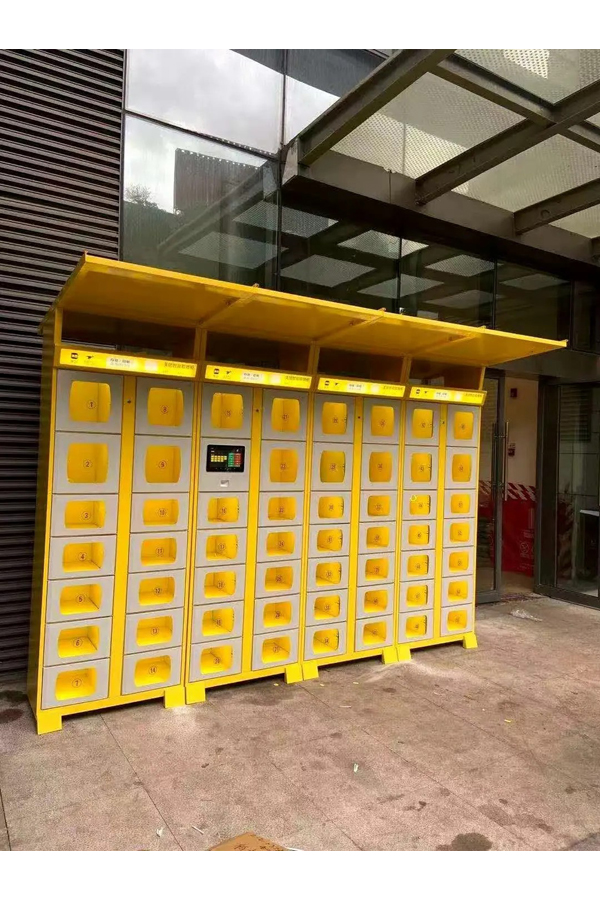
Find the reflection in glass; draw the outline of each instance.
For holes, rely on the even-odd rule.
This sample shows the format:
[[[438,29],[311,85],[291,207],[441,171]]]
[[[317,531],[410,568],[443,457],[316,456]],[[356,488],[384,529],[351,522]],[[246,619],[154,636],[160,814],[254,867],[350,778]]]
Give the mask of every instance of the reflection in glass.
[[[423,317],[476,326],[491,324],[494,277],[494,262],[461,251],[434,244],[425,244],[403,240],[402,245],[400,299],[400,305],[405,312]]]
[[[596,285],[582,282],[575,282],[573,288],[573,349],[596,353],[600,353],[600,291]]]
[[[286,87],[284,141],[286,143],[292,139],[338,99],[349,91],[375,68],[383,62],[381,58],[366,50],[352,49],[292,49],[287,51]]]
[[[571,290],[571,283],[555,276],[517,265],[499,262],[497,268],[497,278],[495,328],[499,330],[559,340],[568,338]]]
[[[600,449],[600,387],[585,385],[560,387],[559,426],[558,509],[557,514],[557,585],[579,591],[595,597],[597,593],[599,524],[598,505]]]
[[[280,288],[288,292],[377,309],[396,310],[398,293],[398,264],[400,239],[391,235],[370,230],[364,226],[325,218],[284,205],[282,212]]]
[[[126,121],[123,217],[123,258],[129,261],[241,283],[272,286],[276,253],[277,193],[272,164],[245,152],[129,116]]]
[[[476,577],[477,591],[481,592],[494,590],[496,586],[495,569],[496,508],[497,496],[493,469],[494,459],[493,447],[497,420],[498,396],[498,380],[485,377],[483,389],[488,393],[482,410],[479,467],[478,513],[477,534],[477,568]]]
[[[236,143],[274,153],[279,149],[283,74],[281,68],[282,50],[261,51],[261,62],[233,50],[138,50],[128,51],[127,92],[127,109],[211,136],[222,138]]]

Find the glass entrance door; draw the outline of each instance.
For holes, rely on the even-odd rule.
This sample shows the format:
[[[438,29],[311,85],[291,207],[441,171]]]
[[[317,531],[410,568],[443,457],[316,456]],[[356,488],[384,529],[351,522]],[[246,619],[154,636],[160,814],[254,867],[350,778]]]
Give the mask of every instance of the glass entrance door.
[[[600,543],[599,526],[600,522],[599,479],[600,453],[600,386],[592,384],[578,385],[563,385],[558,389],[559,409],[558,448],[558,489],[556,511],[556,587],[572,594],[572,598],[587,605],[599,606],[598,587]]]
[[[500,599],[500,591],[502,556],[502,500],[504,488],[505,450],[505,436],[504,403],[505,388],[503,375],[488,375],[483,382],[487,397],[482,412],[479,475],[477,552],[477,602],[491,602]]]

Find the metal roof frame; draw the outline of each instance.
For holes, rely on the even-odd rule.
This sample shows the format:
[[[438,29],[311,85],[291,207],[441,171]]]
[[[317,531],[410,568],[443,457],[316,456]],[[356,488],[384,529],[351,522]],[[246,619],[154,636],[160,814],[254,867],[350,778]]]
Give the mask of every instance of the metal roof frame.
[[[600,154],[600,128],[586,120],[600,112],[600,79],[591,83],[554,104],[540,98],[451,51],[404,50],[396,52],[344,97],[339,100],[302,132],[289,146],[284,181],[321,161],[339,141],[426,73],[431,73],[523,117],[523,121],[462,153],[416,179],[402,192],[406,196],[412,194],[410,207],[427,205],[450,194],[454,188],[556,135],[562,136]],[[512,233],[517,240],[526,233],[539,230],[540,236],[550,223],[600,203],[600,187],[593,181],[512,213],[502,209],[503,216],[512,216]],[[582,257],[591,262],[597,257],[597,245],[588,239],[587,251]],[[557,234],[550,243],[557,245]]]

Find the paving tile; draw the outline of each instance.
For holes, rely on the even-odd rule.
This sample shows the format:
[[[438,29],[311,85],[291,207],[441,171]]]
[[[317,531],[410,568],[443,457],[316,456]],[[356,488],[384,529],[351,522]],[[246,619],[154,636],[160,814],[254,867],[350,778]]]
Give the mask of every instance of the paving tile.
[[[346,728],[366,727],[368,723],[384,722],[389,720],[404,721],[417,715],[423,698],[408,689],[404,689],[398,682],[397,677],[390,666],[380,667],[364,673],[359,679],[340,681],[325,681],[320,684],[306,689],[318,703],[327,707],[335,716],[338,723]],[[378,677],[382,672],[384,677]]]
[[[302,743],[318,739],[336,730],[344,729],[347,725],[343,710],[332,708],[304,689],[302,684],[286,685],[282,680],[231,686],[215,692],[210,699],[212,707],[218,711],[232,738],[246,747],[256,744],[263,750]]]
[[[536,849],[552,850],[569,848],[572,844],[600,832],[600,807],[599,794],[551,767],[540,764],[530,757],[514,757],[507,763],[502,763],[469,772],[458,772],[454,778],[448,778],[445,782],[448,788],[502,827],[512,832]]]
[[[67,729],[47,737],[39,736],[35,744],[0,754],[0,785],[9,832],[14,819],[28,815],[35,816],[47,811],[60,809],[85,799],[93,799],[108,791],[129,787],[135,782],[135,774],[102,720],[98,717],[100,728],[80,733]]]
[[[509,744],[496,738],[478,727],[429,702],[423,698],[415,714],[409,718],[400,719],[391,716],[384,722],[367,723],[364,728],[391,750],[442,784],[447,776],[451,776],[458,770],[464,771],[489,765],[509,757],[514,753]]]
[[[335,823],[363,850],[383,850],[388,851],[411,850],[531,850],[525,841],[455,797],[439,796],[428,801],[423,800],[393,799],[361,808],[359,814],[346,813],[335,818]]]
[[[365,804],[383,802],[397,796],[427,800],[443,791],[437,783],[422,773],[414,766],[391,751],[375,738],[363,731],[357,730],[349,732],[341,732],[311,743],[272,750],[268,757],[300,790],[318,806],[326,817],[334,821],[338,815],[356,814]]]
[[[575,780],[582,782],[587,787],[599,791],[599,804],[600,802],[600,733],[595,732],[595,738],[576,730],[565,735],[556,735],[553,739],[536,744],[532,751],[540,764],[553,767]]]
[[[206,703],[166,710],[162,704],[141,703],[103,713],[104,722],[135,771],[141,778],[177,769],[200,770],[209,763],[217,761],[221,753],[235,747],[235,734],[230,724],[215,708]]]
[[[251,831],[280,843],[284,837],[325,822],[326,818],[316,805],[266,758],[249,760],[241,754],[236,760],[209,766],[201,772],[185,770],[163,774],[145,782],[146,789],[183,849],[196,850],[207,849],[222,841],[247,831]]]
[[[128,787],[118,791],[110,790],[58,809],[42,811],[37,815],[28,814],[11,820],[10,831],[12,849],[26,851],[52,850],[57,851],[129,851],[141,850],[164,851],[181,849],[143,788],[139,785]]]
[[[97,713],[80,714],[64,717],[62,730],[44,735],[37,735],[35,720],[27,698],[12,702],[0,701],[0,754],[29,748],[38,747],[42,744],[49,746],[54,744],[61,745],[65,735],[75,740],[78,736],[102,731],[104,727],[101,716]]]
[[[280,839],[281,845],[291,849],[305,851],[356,851],[361,850],[340,828],[331,822],[326,822],[313,825],[293,833],[283,835]]]

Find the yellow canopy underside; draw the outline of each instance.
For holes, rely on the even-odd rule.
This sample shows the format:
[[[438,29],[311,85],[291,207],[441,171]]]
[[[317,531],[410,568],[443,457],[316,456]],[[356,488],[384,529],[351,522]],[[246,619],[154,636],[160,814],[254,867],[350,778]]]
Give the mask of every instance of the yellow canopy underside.
[[[216,332],[300,343],[397,357],[408,356],[465,365],[491,366],[564,347],[567,343],[379,311],[235,284],[102,258],[84,255],[59,295],[55,305],[62,309],[134,320],[185,326],[200,325]]]

